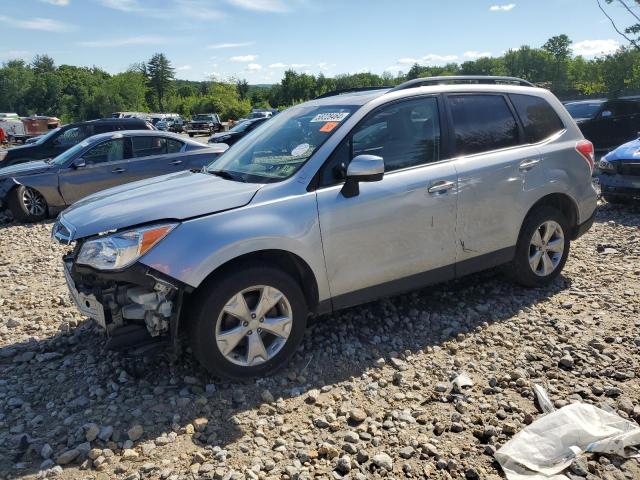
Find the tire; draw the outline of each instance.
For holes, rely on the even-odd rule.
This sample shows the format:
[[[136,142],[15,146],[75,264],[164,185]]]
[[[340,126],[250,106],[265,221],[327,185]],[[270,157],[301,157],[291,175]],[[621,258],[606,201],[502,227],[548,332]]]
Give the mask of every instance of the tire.
[[[608,202],[606,203],[615,204],[623,204],[627,203],[627,198],[624,197],[619,195],[607,193],[602,193],[601,195],[603,199],[604,199]]]
[[[19,185],[10,192],[8,198],[8,206],[16,220],[22,222],[36,222],[47,218],[48,208],[46,201],[42,195],[38,191],[22,185]]]
[[[206,282],[196,294],[193,301],[189,332],[190,344],[196,358],[209,372],[222,377],[236,380],[269,375],[285,365],[293,355],[303,338],[306,326],[308,310],[304,295],[299,285],[291,276],[279,269],[264,265],[242,267],[222,274]],[[261,317],[259,310],[259,300],[266,290],[273,297],[282,294],[276,304]],[[227,312],[233,307],[236,311],[235,316]],[[246,308],[242,308],[243,302],[238,295],[242,295]],[[280,335],[273,334],[271,329],[279,331]],[[288,320],[275,322],[275,318]],[[265,328],[269,323],[271,328]]]
[[[525,219],[518,240],[514,259],[507,266],[507,274],[515,282],[525,287],[540,288],[548,285],[559,276],[567,260],[570,248],[570,228],[569,223],[561,211],[555,208],[547,206],[541,206],[530,213]],[[549,240],[545,241],[546,232],[551,231],[550,227],[557,228]],[[539,235],[537,242],[534,236],[537,231]],[[530,262],[534,262],[536,266],[536,271]],[[540,245],[534,245],[534,241]]]

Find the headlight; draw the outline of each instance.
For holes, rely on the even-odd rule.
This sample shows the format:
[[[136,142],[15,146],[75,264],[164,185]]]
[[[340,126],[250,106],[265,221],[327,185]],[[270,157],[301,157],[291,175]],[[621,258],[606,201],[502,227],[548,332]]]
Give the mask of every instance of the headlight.
[[[614,164],[610,162],[603,158],[599,161],[598,166],[601,170],[605,171],[609,171],[611,172],[616,170],[616,168]]]
[[[85,242],[82,247],[76,261],[79,264],[87,265],[100,270],[114,270],[124,268],[132,264],[147,252],[175,228],[178,224],[163,224],[131,230],[102,237]]]

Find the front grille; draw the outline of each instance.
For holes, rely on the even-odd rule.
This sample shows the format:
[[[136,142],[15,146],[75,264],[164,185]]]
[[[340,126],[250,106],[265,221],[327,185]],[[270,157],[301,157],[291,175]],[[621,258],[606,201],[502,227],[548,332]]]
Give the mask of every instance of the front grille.
[[[617,172],[622,175],[633,176],[640,176],[640,161],[619,161],[617,167]]]

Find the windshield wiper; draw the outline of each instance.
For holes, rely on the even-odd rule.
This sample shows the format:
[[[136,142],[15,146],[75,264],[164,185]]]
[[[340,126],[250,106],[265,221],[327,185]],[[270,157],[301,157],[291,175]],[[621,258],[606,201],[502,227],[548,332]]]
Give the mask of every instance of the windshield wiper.
[[[229,172],[224,170],[207,170],[207,173],[209,173],[220,177],[226,179],[246,183],[244,179]]]

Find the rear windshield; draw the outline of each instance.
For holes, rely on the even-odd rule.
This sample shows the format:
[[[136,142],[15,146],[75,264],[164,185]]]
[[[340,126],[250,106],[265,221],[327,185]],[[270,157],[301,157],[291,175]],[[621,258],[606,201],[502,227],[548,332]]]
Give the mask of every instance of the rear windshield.
[[[596,115],[600,108],[602,104],[601,102],[594,102],[590,103],[571,103],[565,104],[565,107],[569,113],[574,119],[587,118],[592,118]]]
[[[238,181],[261,183],[269,183],[284,180],[295,173],[358,107],[353,105],[343,106],[318,106],[300,105],[289,109],[265,123],[262,127],[254,130],[207,167],[209,172],[223,171]]]
[[[208,121],[212,119],[212,116],[208,115],[195,115],[192,120],[195,121]]]

